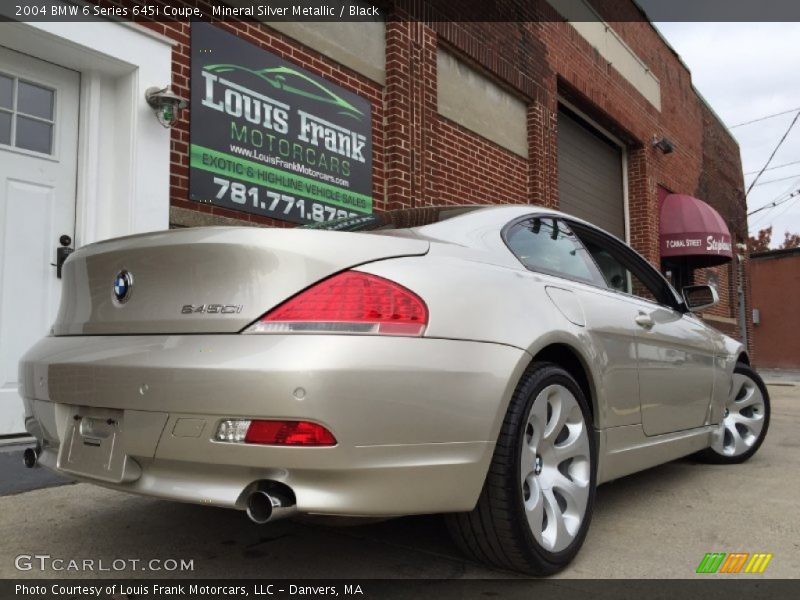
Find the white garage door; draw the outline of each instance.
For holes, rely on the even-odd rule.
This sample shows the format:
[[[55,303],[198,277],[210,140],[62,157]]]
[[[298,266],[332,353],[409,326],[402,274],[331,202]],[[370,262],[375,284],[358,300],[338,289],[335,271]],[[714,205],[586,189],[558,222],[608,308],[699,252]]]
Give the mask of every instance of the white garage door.
[[[626,220],[624,203],[622,150],[619,146],[576,116],[563,109],[558,114],[558,159],[559,209],[596,225],[624,240],[626,239]]]
[[[61,234],[74,237],[77,138],[79,91],[79,73],[0,47],[0,436],[24,432],[22,403],[18,391],[17,365],[20,357],[37,339],[46,334],[56,315],[61,283],[56,277],[56,252]]]

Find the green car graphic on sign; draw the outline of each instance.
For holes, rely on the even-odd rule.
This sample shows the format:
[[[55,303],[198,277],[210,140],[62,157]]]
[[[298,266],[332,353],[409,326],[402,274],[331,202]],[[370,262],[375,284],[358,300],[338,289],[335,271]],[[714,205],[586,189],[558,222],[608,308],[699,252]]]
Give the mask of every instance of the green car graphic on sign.
[[[204,70],[215,73],[223,73],[236,71],[249,73],[265,81],[275,88],[285,92],[339,107],[339,114],[361,120],[363,113],[350,103],[301,72],[288,67],[267,68],[256,70],[232,64],[205,65]],[[299,85],[305,85],[307,89],[300,89]]]

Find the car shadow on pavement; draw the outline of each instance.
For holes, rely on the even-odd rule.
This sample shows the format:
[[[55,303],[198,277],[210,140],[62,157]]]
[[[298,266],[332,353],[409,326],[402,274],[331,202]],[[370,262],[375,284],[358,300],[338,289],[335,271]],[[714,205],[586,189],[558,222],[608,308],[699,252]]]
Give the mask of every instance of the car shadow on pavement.
[[[44,468],[30,469],[24,466],[23,453],[26,446],[16,445],[6,448],[0,448],[0,496],[16,494],[44,488],[72,484],[73,480]]]
[[[99,558],[109,562],[115,559],[181,559],[194,561],[192,571],[167,573],[135,572],[103,574],[99,576],[236,577],[385,578],[507,578],[519,575],[492,569],[465,559],[450,539],[442,516],[415,516],[351,526],[334,526],[300,520],[283,520],[259,526],[250,522],[243,512],[152,499],[82,484],[68,488],[69,499],[59,490],[43,490],[38,493],[53,493],[60,506],[67,507],[47,516],[36,546],[26,550],[80,557]],[[693,463],[682,460],[627,477],[599,488],[594,519],[617,519],[616,515],[647,510],[653,493],[683,487],[697,476]],[[88,527],[93,535],[85,536]]]
[[[74,552],[80,547],[80,556],[101,557],[107,562],[119,558],[193,560],[193,571],[162,574],[171,577],[288,577],[307,578],[346,577],[456,578],[467,575],[479,577],[505,577],[481,566],[467,563],[449,539],[442,518],[437,516],[410,517],[358,526],[336,527],[295,520],[282,520],[264,525],[251,524],[243,512],[123,495],[115,491],[101,490],[108,502],[95,502],[84,515],[73,516],[52,529],[47,547],[64,546]],[[84,536],[88,525],[93,533],[90,541]],[[153,573],[125,573],[131,576],[153,576]]]

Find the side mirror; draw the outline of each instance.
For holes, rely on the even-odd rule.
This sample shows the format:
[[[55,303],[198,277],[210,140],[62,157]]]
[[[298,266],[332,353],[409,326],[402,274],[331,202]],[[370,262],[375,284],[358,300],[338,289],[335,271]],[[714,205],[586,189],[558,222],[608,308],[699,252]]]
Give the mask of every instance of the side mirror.
[[[719,302],[719,297],[715,287],[708,285],[695,285],[691,286],[687,286],[682,289],[683,298],[688,309],[693,312],[697,312],[713,306]]]

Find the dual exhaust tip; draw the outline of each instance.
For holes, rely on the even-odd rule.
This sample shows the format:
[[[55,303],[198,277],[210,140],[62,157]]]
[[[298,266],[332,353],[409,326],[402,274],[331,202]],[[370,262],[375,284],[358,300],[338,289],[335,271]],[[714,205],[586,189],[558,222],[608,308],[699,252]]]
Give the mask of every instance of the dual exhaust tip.
[[[297,512],[296,501],[293,491],[287,486],[276,482],[265,482],[247,496],[246,505],[246,512],[251,521],[257,524],[263,524],[291,516]]]
[[[29,468],[33,468],[38,466],[38,461],[40,450],[38,446],[35,448],[26,448],[23,454],[23,460],[25,467]]]

